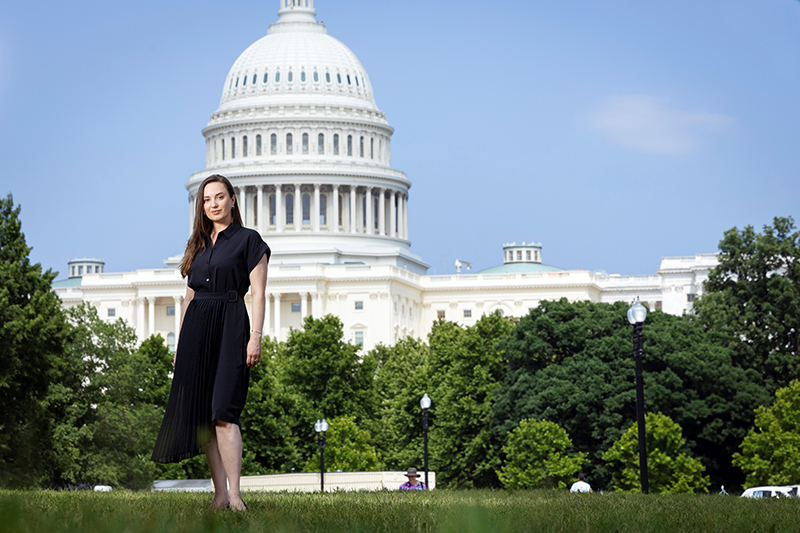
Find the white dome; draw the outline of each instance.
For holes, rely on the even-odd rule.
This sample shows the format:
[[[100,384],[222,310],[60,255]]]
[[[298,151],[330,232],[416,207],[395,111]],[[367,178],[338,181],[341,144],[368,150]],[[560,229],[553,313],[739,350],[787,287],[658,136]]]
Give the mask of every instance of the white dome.
[[[324,24],[316,22],[313,8],[285,7],[279,11],[280,19],[268,28],[268,33],[245,50],[234,63],[227,76],[223,90],[219,111],[259,105],[267,101],[274,105],[282,99],[288,106],[305,102],[333,105],[346,105],[377,111],[370,82],[365,70],[356,56],[346,45],[329,35]]]

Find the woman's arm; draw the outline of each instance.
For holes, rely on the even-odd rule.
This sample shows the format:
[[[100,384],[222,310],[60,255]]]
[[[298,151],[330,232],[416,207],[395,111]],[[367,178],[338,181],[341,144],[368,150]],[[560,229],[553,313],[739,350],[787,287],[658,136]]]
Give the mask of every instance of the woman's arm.
[[[252,367],[260,361],[261,357],[261,340],[263,332],[265,313],[265,294],[267,278],[268,264],[268,260],[265,253],[259,262],[253,269],[250,274],[250,280],[252,299],[251,333],[247,348],[247,363],[248,367]]]

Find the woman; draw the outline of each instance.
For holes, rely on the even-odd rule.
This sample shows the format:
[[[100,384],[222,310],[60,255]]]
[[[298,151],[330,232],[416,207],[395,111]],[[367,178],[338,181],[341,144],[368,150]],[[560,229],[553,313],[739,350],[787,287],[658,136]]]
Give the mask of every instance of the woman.
[[[165,414],[152,457],[158,463],[178,462],[205,452],[216,492],[210,508],[246,509],[240,493],[242,446],[239,418],[246,400],[250,368],[259,362],[261,357],[261,339],[265,314],[265,290],[270,249],[257,232],[243,227],[237,200],[230,182],[224,176],[214,175],[205,179],[198,189],[194,226],[181,265],[181,275],[188,278],[183,317],[176,355],[173,381]],[[243,300],[248,288],[252,288],[252,329]]]

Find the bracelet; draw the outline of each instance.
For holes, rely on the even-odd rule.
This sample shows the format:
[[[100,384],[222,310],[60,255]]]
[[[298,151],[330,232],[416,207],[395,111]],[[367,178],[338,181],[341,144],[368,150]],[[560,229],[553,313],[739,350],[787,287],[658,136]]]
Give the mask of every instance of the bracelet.
[[[251,329],[250,332],[253,333],[253,332],[257,333],[262,336],[263,336],[263,332],[262,331],[254,330],[256,329]]]

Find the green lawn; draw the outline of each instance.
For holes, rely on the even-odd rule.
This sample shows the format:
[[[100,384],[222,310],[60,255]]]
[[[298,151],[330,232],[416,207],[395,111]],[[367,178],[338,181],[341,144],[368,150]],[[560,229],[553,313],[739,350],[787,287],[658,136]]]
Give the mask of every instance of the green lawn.
[[[247,493],[246,500],[250,509],[246,514],[226,510],[209,514],[205,510],[210,500],[209,494],[141,493],[118,491],[110,493],[30,491],[0,491],[0,530],[4,533],[31,533],[60,531],[132,533],[149,532],[239,532],[372,531],[397,533],[423,531],[447,532],[530,531],[599,532],[627,531],[644,532],[716,531],[727,533],[745,531],[796,532],[800,530],[800,500],[748,500],[733,496],[592,494],[580,495],[548,491],[439,491],[428,493],[401,493],[397,492],[306,494]]]

